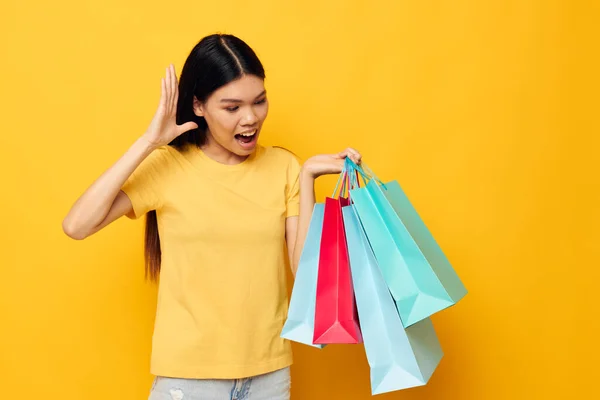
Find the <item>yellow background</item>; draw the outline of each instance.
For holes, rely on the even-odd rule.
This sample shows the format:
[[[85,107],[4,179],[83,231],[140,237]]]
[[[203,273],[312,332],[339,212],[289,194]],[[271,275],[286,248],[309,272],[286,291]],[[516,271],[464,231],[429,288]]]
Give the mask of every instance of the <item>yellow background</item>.
[[[471,293],[456,306],[433,317],[446,356],[427,386],[377,397],[383,399],[589,399],[598,397],[598,296],[599,260],[598,113],[598,2],[560,0],[500,1],[186,1],[3,1],[0,21],[2,100],[0,173],[2,186],[0,309],[0,398],[5,399],[146,399],[151,380],[148,369],[156,289],[143,281],[142,222],[121,220],[83,243],[70,240],[61,232],[61,221],[77,196],[143,132],[156,109],[163,70],[172,61],[179,71],[192,46],[203,36],[217,31],[239,35],[256,50],[266,67],[271,109],[262,142],[286,146],[305,158],[316,153],[338,151],[349,145],[361,150],[367,163],[385,180],[398,179],[447,254]],[[322,351],[294,345],[293,399],[370,399],[368,367],[362,346],[332,346]],[[332,189],[333,176],[318,181],[319,199]]]

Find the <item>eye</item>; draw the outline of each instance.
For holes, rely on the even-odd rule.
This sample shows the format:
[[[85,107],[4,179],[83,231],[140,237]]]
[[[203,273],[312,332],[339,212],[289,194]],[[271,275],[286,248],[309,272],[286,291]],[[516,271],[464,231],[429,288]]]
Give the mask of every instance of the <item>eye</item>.
[[[239,108],[239,106],[233,106],[231,107],[226,107],[225,110],[226,110],[231,113],[232,113],[236,112]],[[257,101],[254,104],[258,105],[263,104],[268,100],[265,98],[262,99]]]

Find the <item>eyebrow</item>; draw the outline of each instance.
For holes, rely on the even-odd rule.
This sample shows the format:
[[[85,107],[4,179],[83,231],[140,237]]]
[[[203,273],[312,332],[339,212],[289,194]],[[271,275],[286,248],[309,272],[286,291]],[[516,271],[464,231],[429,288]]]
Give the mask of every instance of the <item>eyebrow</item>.
[[[239,99],[221,99],[220,102],[223,103],[242,103],[243,101]],[[255,99],[257,99],[262,96],[265,95],[266,95],[266,90],[265,90],[259,94]]]

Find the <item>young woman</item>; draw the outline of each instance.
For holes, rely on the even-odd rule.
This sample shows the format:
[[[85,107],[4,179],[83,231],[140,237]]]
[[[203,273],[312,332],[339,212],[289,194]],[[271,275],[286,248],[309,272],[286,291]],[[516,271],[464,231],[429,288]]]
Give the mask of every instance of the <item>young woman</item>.
[[[315,201],[314,180],[321,175],[340,173],[346,156],[360,163],[360,153],[350,148],[338,154],[314,156],[301,165],[292,153],[280,148],[259,146],[258,140],[268,109],[264,69],[253,50],[239,38],[229,35],[212,35],[204,38],[194,47],[186,61],[178,83],[174,67],[170,65],[163,80],[159,106],[147,130],[118,161],[94,182],[75,203],[63,222],[64,233],[75,239],[84,239],[124,215],[135,219],[147,214],[145,246],[147,277],[160,281],[152,350],[151,371],[156,376],[149,400],[289,399],[291,346],[280,334],[287,312],[287,293],[285,275],[285,244],[294,275],[299,260]]]

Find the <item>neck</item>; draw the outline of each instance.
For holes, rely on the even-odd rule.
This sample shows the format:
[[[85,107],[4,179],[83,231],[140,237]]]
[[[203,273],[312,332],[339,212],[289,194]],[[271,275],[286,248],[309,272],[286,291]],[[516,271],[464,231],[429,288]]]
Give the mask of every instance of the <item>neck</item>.
[[[206,143],[201,146],[202,151],[210,158],[222,164],[229,165],[235,165],[241,163],[249,157],[248,155],[241,156],[234,153],[217,143],[209,131],[207,131],[206,138]]]

